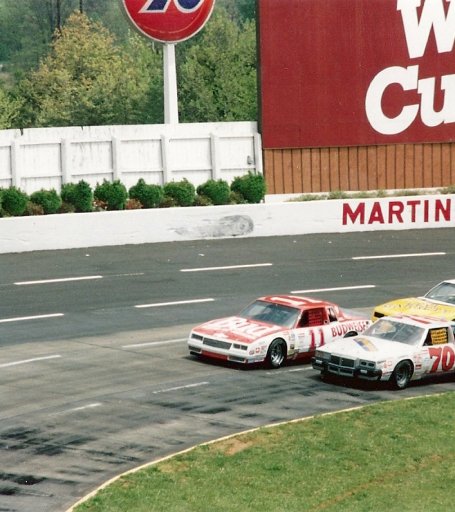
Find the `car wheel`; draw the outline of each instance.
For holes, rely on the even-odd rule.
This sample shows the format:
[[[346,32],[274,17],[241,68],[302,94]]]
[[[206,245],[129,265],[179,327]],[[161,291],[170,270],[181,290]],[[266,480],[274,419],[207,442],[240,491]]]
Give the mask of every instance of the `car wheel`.
[[[408,361],[400,361],[395,368],[391,378],[391,382],[396,389],[403,389],[407,387],[411,379],[413,370],[412,369],[412,364]]]
[[[285,342],[281,339],[274,339],[268,349],[267,356],[266,360],[268,365],[272,368],[278,368],[282,366],[286,358],[287,351]]]

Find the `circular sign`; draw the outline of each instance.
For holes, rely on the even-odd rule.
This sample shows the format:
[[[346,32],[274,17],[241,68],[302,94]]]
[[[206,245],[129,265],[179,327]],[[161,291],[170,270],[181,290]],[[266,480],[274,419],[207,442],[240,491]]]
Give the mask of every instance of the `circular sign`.
[[[137,29],[145,35],[150,38],[161,42],[174,43],[185,40],[191,37],[201,30],[209,18],[214,8],[215,0],[122,0],[123,5],[128,16]]]

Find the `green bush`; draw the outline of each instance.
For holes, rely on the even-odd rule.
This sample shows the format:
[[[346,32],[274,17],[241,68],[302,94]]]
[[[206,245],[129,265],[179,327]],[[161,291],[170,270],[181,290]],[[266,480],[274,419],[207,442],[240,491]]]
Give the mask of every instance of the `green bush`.
[[[195,199],[195,188],[186,178],[178,182],[173,181],[168,183],[164,185],[163,189],[164,191],[164,195],[174,199],[178,206],[193,206]]]
[[[27,194],[14,186],[7,189],[3,189],[1,192],[2,200],[2,209],[7,215],[14,216],[22,216],[26,209],[29,198]]]
[[[230,188],[227,182],[221,179],[217,180],[210,179],[201,185],[197,187],[197,193],[202,196],[209,198],[213,205],[221,205],[229,203],[230,193]]]
[[[94,191],[94,196],[96,200],[106,204],[108,210],[124,210],[128,197],[127,188],[118,180],[111,182],[104,180],[102,184],[97,184]]]
[[[75,212],[91,212],[93,208],[93,193],[89,184],[83,180],[80,180],[77,184],[71,183],[62,185],[61,195],[63,211],[70,211],[67,205],[73,205]]]
[[[28,201],[27,204],[24,214],[24,216],[35,216],[44,215],[45,213],[43,207],[39,204],[37,204],[31,201]]]
[[[146,184],[143,178],[138,180],[136,185],[132,186],[129,190],[129,198],[138,200],[144,208],[154,208],[158,206],[162,200],[164,195],[163,189],[161,186],[152,184]]]
[[[30,197],[31,201],[36,204],[41,206],[45,214],[54,214],[58,212],[62,204],[62,200],[55,190],[56,189],[46,190],[42,189],[33,193]]]
[[[125,207],[126,210],[131,210],[142,209],[143,207],[142,203],[138,200],[133,198],[129,198],[131,199],[128,199],[126,204]]]
[[[197,194],[195,198],[195,200],[193,204],[195,206],[213,206],[213,204],[209,197],[202,195]]]
[[[248,203],[259,203],[264,198],[266,191],[266,184],[264,178],[261,174],[254,174],[250,172],[248,174],[234,178],[231,187],[231,191],[241,194]]]
[[[178,205],[175,199],[169,196],[164,196],[162,200],[159,205],[160,208],[169,208],[173,207],[178,206]]]
[[[70,203],[63,201],[61,206],[59,210],[59,213],[76,213],[76,209],[74,205]]]
[[[247,203],[246,199],[239,192],[231,191],[230,194],[229,200],[229,204],[233,205],[234,204],[243,204]]]

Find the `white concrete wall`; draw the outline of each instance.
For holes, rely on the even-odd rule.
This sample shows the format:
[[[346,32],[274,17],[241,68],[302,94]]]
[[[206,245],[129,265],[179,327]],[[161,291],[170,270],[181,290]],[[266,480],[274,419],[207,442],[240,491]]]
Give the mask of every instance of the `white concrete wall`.
[[[177,208],[70,214],[0,219],[0,253],[9,253],[40,250],[48,250],[102,246],[223,238],[272,236],[279,235],[300,235],[314,233],[337,233],[359,231],[417,229],[455,227],[455,195],[422,195],[413,197],[345,200],[329,200],[305,202],[267,203],[250,205]]]
[[[229,183],[236,177],[250,171],[262,173],[262,154],[261,141],[256,122],[232,122],[228,123],[198,123],[170,125],[138,125],[48,128],[18,130],[0,130],[0,187],[17,186],[29,194],[42,188],[60,190],[63,183],[86,181],[93,187],[105,179],[109,181],[120,179],[128,188],[136,183],[139,178],[144,178],[146,183],[162,184],[187,178],[195,187],[209,179],[224,179]]]

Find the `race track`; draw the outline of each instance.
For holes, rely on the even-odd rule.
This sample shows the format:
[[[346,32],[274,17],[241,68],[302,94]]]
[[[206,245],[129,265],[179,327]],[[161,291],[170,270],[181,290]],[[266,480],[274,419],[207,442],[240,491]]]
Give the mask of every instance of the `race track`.
[[[0,512],[61,512],[108,479],[124,471],[195,444],[254,427],[386,399],[393,399],[454,389],[451,379],[414,384],[401,393],[364,385],[341,386],[335,383],[323,383],[309,365],[292,365],[273,371],[262,368],[240,369],[234,366],[209,364],[188,356],[185,339],[191,326],[212,318],[234,314],[246,303],[264,294],[295,293],[332,300],[344,307],[369,312],[374,305],[395,297],[419,295],[444,278],[454,278],[455,248],[450,229],[205,241],[0,255],[0,406]]]

